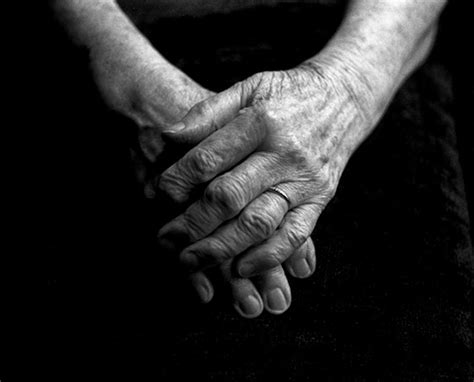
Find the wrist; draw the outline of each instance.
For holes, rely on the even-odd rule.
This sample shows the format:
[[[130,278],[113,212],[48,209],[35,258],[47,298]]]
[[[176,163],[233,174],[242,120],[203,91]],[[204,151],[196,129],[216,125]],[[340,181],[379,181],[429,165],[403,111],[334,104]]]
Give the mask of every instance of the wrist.
[[[313,75],[322,79],[332,91],[343,107],[347,110],[353,110],[349,112],[354,118],[364,123],[358,123],[353,126],[359,126],[364,127],[373,125],[377,117],[380,101],[379,94],[372,79],[373,73],[368,74],[359,67],[358,63],[347,55],[343,54],[327,54],[326,51],[299,65],[313,72]]]
[[[359,102],[367,115],[378,120],[403,81],[425,60],[433,43],[437,25],[437,18],[446,0],[435,0],[431,3],[407,1],[393,2],[389,0],[383,0],[375,4],[370,0],[352,0],[347,14],[340,28],[327,45],[318,55],[308,61],[318,63],[340,80]]]

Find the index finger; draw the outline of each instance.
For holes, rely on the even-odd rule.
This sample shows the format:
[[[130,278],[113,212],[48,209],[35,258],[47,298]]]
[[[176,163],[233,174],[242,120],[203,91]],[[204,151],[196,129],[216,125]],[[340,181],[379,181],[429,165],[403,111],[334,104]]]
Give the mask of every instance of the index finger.
[[[208,182],[221,173],[231,168],[252,153],[262,143],[265,133],[264,124],[259,123],[257,114],[250,109],[243,109],[236,118],[207,138],[190,151],[161,175],[158,186],[160,190],[177,203],[183,203],[187,201],[191,193],[198,185]]]

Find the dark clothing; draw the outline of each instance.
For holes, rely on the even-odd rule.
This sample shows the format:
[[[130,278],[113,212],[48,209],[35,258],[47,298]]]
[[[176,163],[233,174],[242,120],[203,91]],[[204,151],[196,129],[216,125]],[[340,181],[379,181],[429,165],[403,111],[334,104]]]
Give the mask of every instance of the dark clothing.
[[[128,160],[128,147],[135,137],[126,122],[104,110],[87,72],[87,57],[60,39],[54,25],[50,25],[53,38],[45,49],[44,86],[48,87],[39,118],[49,129],[38,137],[39,152],[33,171],[41,170],[41,183],[34,217],[42,217],[38,235],[40,247],[46,249],[44,276],[47,280],[46,319],[40,329],[47,332],[46,349],[36,346],[49,380],[157,380],[185,380],[198,377],[208,380],[240,381],[345,379],[434,380],[472,380],[474,373],[474,261],[464,176],[471,167],[460,161],[469,155],[468,143],[458,141],[459,116],[464,112],[454,100],[452,61],[448,62],[450,24],[443,20],[440,39],[428,61],[403,85],[377,129],[354,155],[344,172],[336,195],[322,215],[313,236],[318,262],[316,274],[308,280],[291,280],[294,301],[289,311],[278,317],[265,314],[254,320],[239,318],[223,292],[208,306],[199,305],[155,246],[156,221],[162,212],[139,197]],[[158,35],[157,49],[202,85],[217,92],[257,71],[287,69],[316,54],[336,29],[343,9],[288,5],[215,16],[167,20],[145,32],[153,40]]]

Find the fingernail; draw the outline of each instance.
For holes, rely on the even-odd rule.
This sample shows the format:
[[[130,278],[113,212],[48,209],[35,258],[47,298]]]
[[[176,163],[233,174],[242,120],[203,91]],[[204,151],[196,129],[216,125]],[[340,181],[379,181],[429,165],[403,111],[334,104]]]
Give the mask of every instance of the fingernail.
[[[168,134],[173,134],[178,132],[184,129],[185,128],[185,124],[182,122],[180,122],[163,130],[163,133]]]
[[[292,270],[293,276],[301,278],[307,277],[311,273],[311,269],[309,265],[309,264],[305,258],[301,258],[296,261],[292,266]]]
[[[204,283],[200,283],[195,287],[198,295],[202,303],[206,303],[210,301],[211,294],[209,289]]]
[[[249,295],[244,300],[239,302],[237,305],[238,310],[240,311],[243,316],[252,317],[258,315],[261,309],[260,303],[259,301],[255,296]]]
[[[272,290],[267,294],[267,304],[269,309],[274,313],[281,313],[286,310],[287,306],[287,303],[284,295],[282,290],[280,288],[276,288]]]
[[[197,256],[192,252],[183,252],[180,257],[182,264],[190,268],[192,270],[197,269],[199,265],[199,261]]]
[[[243,263],[239,268],[239,272],[240,276],[244,278],[248,278],[252,276],[255,272],[255,268],[253,264],[251,263]]]

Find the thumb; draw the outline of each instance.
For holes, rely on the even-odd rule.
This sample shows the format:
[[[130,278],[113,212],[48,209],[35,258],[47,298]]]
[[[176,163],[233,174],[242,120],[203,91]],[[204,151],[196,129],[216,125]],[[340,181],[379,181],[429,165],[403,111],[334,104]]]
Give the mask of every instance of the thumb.
[[[203,101],[196,104],[180,122],[162,131],[163,138],[168,141],[179,144],[195,145],[232,120],[244,105],[242,104],[245,99],[243,95],[242,86],[241,82],[236,85]]]

